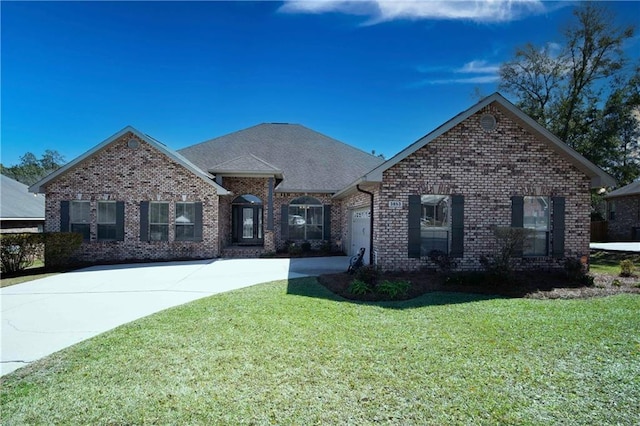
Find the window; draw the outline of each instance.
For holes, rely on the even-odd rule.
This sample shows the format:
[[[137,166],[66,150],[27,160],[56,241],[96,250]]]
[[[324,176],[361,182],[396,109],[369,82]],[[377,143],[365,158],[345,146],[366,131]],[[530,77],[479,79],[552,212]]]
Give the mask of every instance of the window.
[[[69,205],[69,216],[70,232],[74,232],[82,234],[85,241],[90,239],[90,201],[71,201]]]
[[[116,201],[98,201],[97,220],[97,236],[98,240],[117,240],[116,225]]]
[[[294,240],[322,240],[324,233],[324,209],[322,203],[318,200],[312,197],[307,196],[303,196],[292,201],[288,208],[288,238]]]
[[[175,229],[176,233],[175,238],[177,240],[191,240],[195,239],[195,203],[190,202],[188,203],[176,203],[175,222]]]
[[[547,256],[549,249],[550,209],[549,210],[550,203],[548,197],[534,196],[525,196],[523,202],[523,227],[531,230],[530,233],[526,238],[523,247],[523,255],[528,256]]]
[[[607,205],[608,211],[608,219],[612,221],[615,220],[616,216],[616,204],[615,200],[610,200],[612,201],[608,201]]]
[[[154,241],[168,241],[169,225],[169,204],[165,202],[149,202],[149,240]]]
[[[451,197],[443,195],[423,195],[420,197],[421,205],[420,232],[421,244],[421,256],[428,256],[431,251],[436,250],[446,253],[449,253],[451,231]]]

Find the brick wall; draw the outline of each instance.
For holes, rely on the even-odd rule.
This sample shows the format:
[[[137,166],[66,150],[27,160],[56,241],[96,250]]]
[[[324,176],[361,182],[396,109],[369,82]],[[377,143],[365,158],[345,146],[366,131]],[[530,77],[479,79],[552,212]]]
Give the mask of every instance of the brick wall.
[[[632,229],[635,227],[640,227],[640,195],[632,195],[630,196],[611,198],[608,202],[615,202],[615,218],[608,221],[608,237],[609,241],[631,241],[633,236]]]
[[[415,194],[456,194],[464,196],[464,257],[459,260],[459,268],[467,270],[480,270],[479,256],[492,254],[497,247],[491,226],[511,226],[511,197],[532,195],[565,197],[565,257],[580,257],[589,253],[590,179],[523,128],[512,121],[493,105],[489,105],[397,164],[384,172],[380,190],[376,195],[373,215],[375,222],[373,250],[377,250],[379,263],[383,269],[417,269],[425,265],[425,260],[408,258],[408,196]],[[559,267],[563,261],[549,257],[522,258],[520,268],[544,268]],[[479,125],[480,116],[490,112],[496,117],[498,125],[493,131],[486,132]],[[358,196],[343,200],[344,207],[359,204]],[[403,201],[403,209],[391,209],[388,201]]]
[[[50,182],[46,189],[46,231],[60,231],[60,202],[70,200],[90,200],[91,212],[91,239],[83,245],[79,256],[81,260],[94,261],[145,259],[206,258],[216,257],[219,253],[218,198],[215,188],[141,139],[138,149],[129,148],[126,143],[136,135],[127,133],[67,172]],[[169,215],[171,222],[175,216],[175,202],[203,202],[203,238],[202,242],[174,241],[175,229],[169,225],[169,241],[140,241],[140,201],[169,201]],[[124,241],[97,241],[96,215],[97,202],[106,199],[125,202],[125,232]]]

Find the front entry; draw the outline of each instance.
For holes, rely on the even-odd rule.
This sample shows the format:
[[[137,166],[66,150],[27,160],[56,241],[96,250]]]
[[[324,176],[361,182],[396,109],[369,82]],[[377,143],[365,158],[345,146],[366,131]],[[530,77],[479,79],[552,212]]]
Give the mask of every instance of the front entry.
[[[233,243],[241,245],[262,245],[264,240],[263,235],[263,208],[261,200],[257,197],[248,194],[236,198],[232,204],[232,239]]]

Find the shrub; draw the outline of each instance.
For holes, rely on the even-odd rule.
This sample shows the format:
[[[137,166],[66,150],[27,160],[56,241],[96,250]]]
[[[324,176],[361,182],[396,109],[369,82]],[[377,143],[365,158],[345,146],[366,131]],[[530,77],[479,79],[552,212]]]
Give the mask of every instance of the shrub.
[[[399,280],[401,281],[390,281],[386,280],[377,285],[376,289],[378,293],[387,295],[394,299],[400,296],[405,296],[408,292],[411,287],[411,283],[407,281]]]
[[[594,277],[587,274],[586,266],[582,263],[580,259],[574,258],[566,258],[564,264],[564,268],[567,275],[570,280],[587,286],[593,286],[594,282]]]
[[[83,239],[82,234],[78,233],[65,233],[55,232],[53,233],[46,233],[44,238],[45,242],[45,264],[47,268],[54,269],[63,268],[69,266],[72,256],[81,246]]]
[[[287,247],[287,252],[291,255],[295,255],[293,256],[300,255],[302,252],[302,248],[295,243],[290,243]]]
[[[621,271],[619,275],[622,277],[630,277],[634,275],[634,273],[635,267],[633,263],[630,259],[627,259],[620,261],[620,265]]]
[[[519,252],[524,245],[525,241],[532,231],[526,228],[502,227],[494,227],[493,232],[498,244],[498,251],[489,257],[485,256],[480,256],[480,263],[484,266],[485,270],[498,279],[508,281],[513,278],[512,258]]]
[[[311,243],[307,241],[305,241],[300,245],[302,252],[307,253],[311,251]]]
[[[365,265],[355,270],[355,278],[368,284],[371,286],[375,286],[377,283],[380,276],[381,272],[378,266],[374,265]]]
[[[439,271],[445,274],[449,274],[453,268],[455,268],[456,264],[448,254],[442,251],[438,250],[432,250],[428,255],[429,259],[439,268]]]
[[[43,234],[27,233],[21,233],[17,234],[0,234],[0,270],[4,273],[13,273],[21,271],[32,265],[42,252]]]
[[[363,295],[369,293],[373,291],[371,286],[365,282],[357,279],[356,279],[351,282],[351,283],[348,288],[348,292],[355,295]]]
[[[327,240],[323,241],[322,242],[319,247],[319,251],[324,254],[328,254],[331,253],[332,249],[332,246],[330,241],[325,241]]]

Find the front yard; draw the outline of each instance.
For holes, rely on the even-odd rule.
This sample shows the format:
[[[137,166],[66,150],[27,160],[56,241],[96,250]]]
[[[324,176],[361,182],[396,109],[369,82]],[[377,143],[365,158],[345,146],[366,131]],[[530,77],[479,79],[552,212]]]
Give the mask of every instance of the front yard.
[[[353,303],[334,295],[312,278],[270,283],[210,297],[139,320],[58,353],[1,379],[2,424],[440,424],[635,424],[640,416],[640,296],[631,294],[576,300],[506,299],[483,295],[434,292],[405,302]]]

